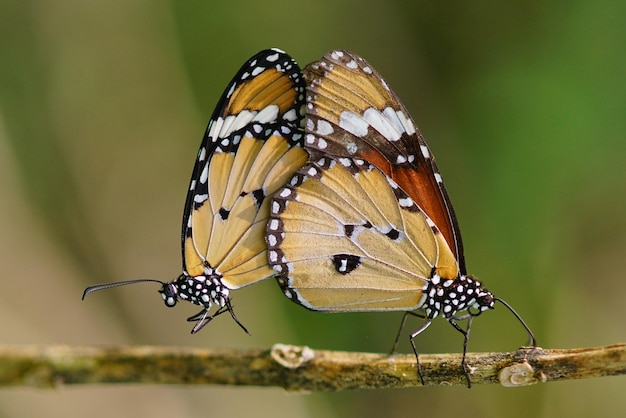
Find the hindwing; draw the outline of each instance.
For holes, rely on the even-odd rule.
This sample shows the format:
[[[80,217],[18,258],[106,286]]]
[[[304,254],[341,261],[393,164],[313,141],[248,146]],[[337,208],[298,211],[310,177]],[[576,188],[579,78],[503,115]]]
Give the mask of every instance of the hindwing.
[[[270,262],[279,275],[279,283],[288,297],[309,309],[321,311],[360,311],[413,310],[421,306],[427,282],[436,271],[447,274],[457,274],[455,258],[437,227],[412,199],[390,178],[376,167],[363,160],[346,158],[335,159],[315,153],[309,161],[288,184],[274,196],[268,228],[268,245]]]

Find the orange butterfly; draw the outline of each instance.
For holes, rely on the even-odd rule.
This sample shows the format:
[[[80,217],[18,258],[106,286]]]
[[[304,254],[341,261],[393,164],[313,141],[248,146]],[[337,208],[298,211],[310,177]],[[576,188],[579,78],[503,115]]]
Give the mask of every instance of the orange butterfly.
[[[310,310],[332,312],[403,310],[412,315],[415,309],[424,312],[425,323],[409,336],[416,357],[420,379],[424,382],[414,340],[440,314],[464,336],[463,367],[470,386],[465,360],[471,318],[493,307],[496,301],[505,305],[523,325],[535,346],[535,338],[520,316],[505,302],[486,290],[478,280],[466,273],[461,236],[451,203],[431,152],[405,107],[372,66],[356,54],[342,50],[332,52],[303,69],[307,85],[306,132],[305,147],[310,154],[309,161],[273,199],[267,237],[270,263],[277,272],[279,284],[288,298]],[[468,319],[467,329],[463,329],[457,322]]]
[[[182,226],[183,273],[174,281],[166,283],[151,279],[126,281],[90,286],[85,291],[83,297],[94,291],[138,282],[153,281],[162,284],[161,294],[167,307],[175,306],[179,298],[201,306],[202,310],[187,320],[197,321],[191,333],[197,332],[217,315],[228,311],[236,322],[247,332],[234,314],[230,300],[230,291],[252,284],[272,276],[274,272],[268,264],[265,231],[269,213],[270,198],[305,163],[307,155],[303,148],[303,113],[305,86],[301,71],[296,62],[284,52],[277,49],[268,49],[260,52],[245,63],[227,87],[216,107],[201,144],[193,171],[184,211]],[[213,304],[219,307],[214,314],[208,315]]]

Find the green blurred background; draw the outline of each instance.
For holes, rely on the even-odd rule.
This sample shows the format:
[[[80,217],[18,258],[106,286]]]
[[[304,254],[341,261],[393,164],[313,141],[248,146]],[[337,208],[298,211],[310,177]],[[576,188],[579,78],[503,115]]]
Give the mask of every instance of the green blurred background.
[[[437,157],[462,227],[469,269],[524,316],[545,348],[587,347],[625,341],[626,193],[626,25],[626,3],[618,1],[534,1],[439,2],[406,0],[226,1],[3,1],[0,5],[0,251],[2,274],[0,344],[140,344],[209,347],[267,347],[276,342],[306,344],[315,348],[384,352],[390,348],[402,313],[328,315],[312,313],[286,300],[271,279],[233,294],[239,318],[253,333],[248,337],[225,315],[194,337],[185,318],[198,310],[186,303],[168,311],[150,283],[104,292],[79,300],[85,286],[96,283],[147,277],[168,280],[180,274],[180,216],[198,145],[216,100],[241,64],[256,51],[274,46],[288,51],[302,66],[334,48],[349,48],[371,61],[407,105]],[[368,417],[556,417],[623,417],[626,413],[626,377],[615,377],[506,389],[498,386],[444,387],[328,394],[289,394],[280,389],[109,386],[60,388],[54,391],[15,389],[0,391],[0,416],[127,417],[213,416]],[[526,342],[523,330],[506,310],[499,308],[474,321],[470,351],[511,351]],[[422,352],[461,352],[461,337],[443,321],[439,321],[417,340]]]

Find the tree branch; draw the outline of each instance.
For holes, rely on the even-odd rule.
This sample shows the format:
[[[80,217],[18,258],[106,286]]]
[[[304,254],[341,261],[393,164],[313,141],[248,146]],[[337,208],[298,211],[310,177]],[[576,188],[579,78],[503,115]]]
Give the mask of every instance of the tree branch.
[[[49,388],[64,384],[138,383],[143,384],[213,384],[226,385],[275,386],[294,391],[336,391],[352,389],[394,388],[420,386],[414,355],[393,355],[315,350],[305,347],[276,344],[269,350],[221,350],[155,347],[151,346],[129,347],[10,346],[0,347],[0,386],[22,386]],[[550,350],[525,348],[509,353],[467,353],[467,359],[473,384],[501,383],[506,386],[520,386],[543,382],[626,374],[626,343],[609,346],[592,348]],[[461,369],[461,354],[421,354],[420,359],[427,385],[465,385],[466,381]]]

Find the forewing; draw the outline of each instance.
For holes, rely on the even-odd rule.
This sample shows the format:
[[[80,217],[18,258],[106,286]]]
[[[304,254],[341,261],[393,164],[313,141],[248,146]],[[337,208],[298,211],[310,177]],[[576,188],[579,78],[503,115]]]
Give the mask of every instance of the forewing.
[[[228,86],[217,106],[207,128],[192,175],[184,212],[182,234],[183,267],[186,274],[192,277],[209,274],[220,276],[221,283],[232,290],[272,276],[274,271],[268,266],[265,233],[269,212],[269,197],[285,184],[306,161],[307,154],[302,147],[303,135],[302,129],[304,94],[304,83],[299,66],[284,52],[273,49],[263,51],[253,57],[243,66]]]
[[[398,184],[433,221],[440,230],[458,260],[461,272],[465,273],[461,238],[454,212],[444,185],[432,155],[422,136],[407,110],[377,71],[361,57],[348,51],[339,50],[328,53],[320,60],[308,65],[303,71],[307,84],[306,149],[316,150],[333,157],[361,158],[376,166]]]

